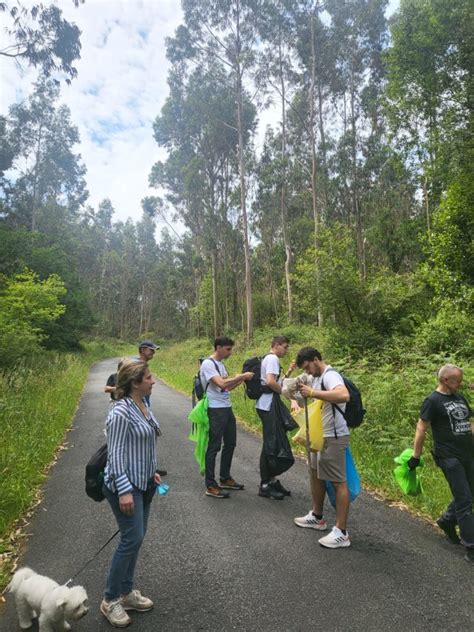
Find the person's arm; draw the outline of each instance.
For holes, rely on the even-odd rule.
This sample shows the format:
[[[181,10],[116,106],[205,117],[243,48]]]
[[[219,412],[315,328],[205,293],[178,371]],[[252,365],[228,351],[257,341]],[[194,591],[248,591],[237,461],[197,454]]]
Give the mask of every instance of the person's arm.
[[[108,377],[104,391],[106,393],[114,393],[116,390],[116,384],[117,374],[112,374]]]
[[[423,420],[420,418],[417,423],[415,434],[413,453],[413,458],[420,459],[422,453],[426,435],[426,433],[431,424],[427,421]]]
[[[289,378],[294,369],[297,367],[296,361],[292,361],[294,362],[291,362],[286,373],[285,373],[283,377],[285,378]]]
[[[233,377],[223,378],[219,375],[216,375],[210,378],[210,382],[211,381],[222,390],[226,390],[228,391],[232,390],[239,385],[246,381],[250,380],[254,374],[251,372],[246,372]]]
[[[271,390],[277,393],[281,394],[282,392],[282,387],[280,383],[278,381],[278,374],[268,373],[265,376],[266,384]]]
[[[347,388],[344,384],[340,384],[330,390],[326,390],[314,389],[306,385],[302,385],[300,389],[301,394],[305,397],[309,397],[319,399],[334,404],[347,403],[351,397]]]
[[[413,455],[407,462],[407,465],[411,471],[420,465],[420,459],[425,441],[426,433],[431,424],[427,421],[420,418],[417,423],[414,442]]]

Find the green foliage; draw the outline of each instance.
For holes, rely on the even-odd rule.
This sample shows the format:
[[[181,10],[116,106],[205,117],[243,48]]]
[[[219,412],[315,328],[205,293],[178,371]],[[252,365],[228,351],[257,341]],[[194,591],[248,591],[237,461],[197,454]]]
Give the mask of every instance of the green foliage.
[[[13,59],[18,63],[23,62],[40,70],[43,75],[47,77],[59,71],[65,75],[68,84],[72,78],[77,77],[77,71],[73,64],[76,59],[80,58],[80,30],[74,23],[70,23],[63,18],[61,9],[55,5],[45,6],[40,3],[31,5],[27,7],[18,0],[8,7],[7,3],[0,3],[0,11],[6,14],[7,28],[4,29],[8,38],[3,41],[9,45],[0,51],[0,55]],[[76,7],[85,0],[73,0]]]
[[[0,552],[5,553],[12,549],[12,541],[8,536],[13,524],[31,505],[37,495],[56,452],[70,426],[91,365],[99,359],[132,354],[135,348],[118,342],[101,340],[83,343],[83,353],[67,354],[44,351],[40,354],[27,357],[0,371],[0,457],[2,475],[0,479]],[[0,590],[6,585],[13,558],[6,554],[0,561]]]
[[[439,209],[433,214],[433,225],[432,232],[425,241],[425,251],[428,257],[422,268],[425,278],[434,290],[435,298],[435,304],[445,304],[450,301],[467,309],[472,308],[474,299],[472,285],[474,278],[474,255],[472,249],[472,241],[474,234],[474,185],[471,174],[467,174],[451,185],[441,202]]]
[[[64,312],[65,308],[58,299],[66,293],[63,281],[56,275],[52,275],[41,282],[37,275],[28,269],[19,274],[1,279],[0,294],[0,356],[4,365],[13,363],[20,357],[40,351],[40,343],[46,338],[45,328],[51,323],[57,320]]]

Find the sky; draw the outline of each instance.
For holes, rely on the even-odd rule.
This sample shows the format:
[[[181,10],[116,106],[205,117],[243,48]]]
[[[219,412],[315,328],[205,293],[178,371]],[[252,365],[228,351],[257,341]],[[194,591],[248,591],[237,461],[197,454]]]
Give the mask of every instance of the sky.
[[[86,178],[89,195],[88,203],[94,207],[105,198],[110,198],[116,211],[115,219],[139,219],[141,215],[140,199],[158,192],[148,188],[148,176],[153,164],[166,156],[164,150],[158,147],[153,137],[152,124],[164,103],[168,92],[167,79],[168,63],[165,56],[165,38],[172,35],[182,19],[179,0],[88,0],[76,9],[71,0],[59,0],[55,3],[62,9],[64,17],[81,29],[81,59],[75,62],[79,76],[69,85],[62,83],[60,100],[70,108],[72,121],[78,128],[81,140],[78,150],[87,168]],[[0,65],[1,81],[1,98],[0,113],[7,114],[9,105],[24,98],[29,94],[37,73],[33,70],[20,73],[14,62],[8,60]],[[34,4],[23,0],[24,5]]]
[[[61,89],[61,101],[70,107],[72,121],[78,128],[81,140],[78,150],[87,168],[86,180],[89,193],[88,203],[96,208],[101,200],[109,197],[115,209],[115,220],[126,220],[129,216],[135,221],[141,217],[140,201],[145,196],[160,193],[148,187],[148,176],[154,162],[167,158],[165,150],[157,146],[153,137],[152,124],[164,103],[168,92],[167,75],[169,64],[165,55],[165,38],[173,35],[182,18],[179,0],[88,0],[76,9],[71,0],[56,0],[56,4],[62,9],[65,19],[76,24],[81,29],[81,59],[74,62],[79,76],[69,86],[63,83]],[[37,76],[36,70],[19,70],[14,62],[0,58],[1,95],[0,114],[8,114],[8,106],[27,97]],[[278,116],[276,111],[271,109],[261,113],[256,145],[261,145],[266,124],[276,124]],[[389,12],[392,13],[399,0],[390,0]],[[36,3],[32,0],[21,0],[24,6]]]

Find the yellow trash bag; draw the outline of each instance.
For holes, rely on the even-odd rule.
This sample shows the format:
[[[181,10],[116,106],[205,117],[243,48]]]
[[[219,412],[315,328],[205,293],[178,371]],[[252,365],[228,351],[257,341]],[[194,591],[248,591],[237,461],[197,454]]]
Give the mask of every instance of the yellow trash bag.
[[[323,401],[321,400],[314,400],[308,407],[309,432],[310,440],[310,450],[316,452],[322,449],[324,440],[323,431],[322,411]],[[305,445],[306,443],[306,430],[305,411],[304,408],[296,414],[294,418],[300,427],[298,431],[293,437],[293,441]]]

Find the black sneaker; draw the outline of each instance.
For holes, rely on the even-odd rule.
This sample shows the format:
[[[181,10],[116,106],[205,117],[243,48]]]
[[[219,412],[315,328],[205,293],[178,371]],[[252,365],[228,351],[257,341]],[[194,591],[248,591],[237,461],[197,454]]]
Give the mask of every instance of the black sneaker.
[[[260,496],[276,500],[284,500],[284,494],[278,491],[272,486],[269,484],[265,486],[260,486],[258,494]]]
[[[446,535],[449,541],[454,544],[460,544],[461,542],[459,537],[456,531],[456,524],[454,523],[443,520],[443,518],[439,518],[436,523],[439,527]]]
[[[474,548],[469,547],[471,548],[466,548],[466,553],[464,557],[464,558],[467,562],[474,563]]]
[[[284,487],[278,479],[269,484],[272,488],[283,494],[285,496],[291,496],[291,491]]]

